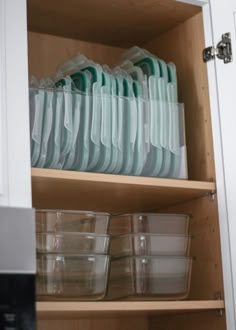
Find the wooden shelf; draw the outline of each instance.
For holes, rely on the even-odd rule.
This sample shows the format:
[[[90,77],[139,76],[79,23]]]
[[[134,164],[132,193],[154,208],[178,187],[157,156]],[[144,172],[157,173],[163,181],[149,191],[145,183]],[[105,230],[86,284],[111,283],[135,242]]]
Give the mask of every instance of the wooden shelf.
[[[66,0],[52,0],[43,2],[40,0],[27,0],[28,23],[28,27],[30,31],[57,35],[71,38],[115,45],[126,45],[131,46],[140,44],[155,37],[160,33],[167,31],[179,23],[193,16],[200,11],[200,7],[182,3],[171,0],[163,0],[153,1],[147,5],[146,0],[125,1],[127,0],[117,0],[110,2],[106,0]]]
[[[129,313],[129,315],[133,313],[153,314],[154,313],[176,312],[181,311],[187,312],[205,310],[212,310],[223,309],[225,308],[223,300],[214,300],[212,301],[157,301],[145,302],[141,301],[131,302],[83,302],[38,302],[36,307],[37,309],[37,314],[39,319],[53,318],[54,317],[59,318],[63,318],[81,315],[102,314],[104,313],[106,316],[108,313],[115,314],[124,314]]]
[[[141,211],[155,209],[195,199],[205,195],[210,192],[215,191],[215,183],[211,182],[204,182],[181,180],[151,178],[92,173],[55,170],[32,168],[32,183],[33,205],[36,208],[46,208],[77,209],[104,211],[116,213],[121,212]]]

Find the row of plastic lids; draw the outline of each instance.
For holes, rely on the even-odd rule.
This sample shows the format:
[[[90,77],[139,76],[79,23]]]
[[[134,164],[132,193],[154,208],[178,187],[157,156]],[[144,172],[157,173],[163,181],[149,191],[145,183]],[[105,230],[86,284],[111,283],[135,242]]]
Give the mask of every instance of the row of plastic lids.
[[[178,103],[176,67],[173,63],[168,64],[141,48],[133,47],[124,53],[122,63],[111,70],[107,65],[102,66],[80,55],[63,64],[59,69],[55,79],[44,79],[39,82],[33,77],[30,83],[30,115],[31,137],[31,156],[32,166],[61,169],[107,173],[179,178],[187,179],[187,167],[183,105]]]

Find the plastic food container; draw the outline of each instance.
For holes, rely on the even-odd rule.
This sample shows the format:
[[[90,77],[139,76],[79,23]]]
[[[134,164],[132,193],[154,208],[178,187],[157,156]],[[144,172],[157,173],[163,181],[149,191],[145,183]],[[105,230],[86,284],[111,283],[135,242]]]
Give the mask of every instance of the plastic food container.
[[[39,232],[80,232],[102,234],[106,234],[107,232],[110,215],[107,213],[94,212],[86,211],[78,211],[56,210],[36,210],[36,231]]]
[[[89,254],[105,254],[108,252],[109,240],[109,235],[104,235],[85,233],[71,233],[63,232],[51,233],[46,232],[46,233],[36,233],[37,245],[37,251],[42,253],[66,253]]]
[[[104,255],[89,255],[55,254],[37,254],[37,294],[39,299],[48,300],[100,300],[104,298],[106,292],[109,264],[109,257]]]
[[[130,234],[112,237],[111,239],[109,252],[112,256],[133,255],[168,255],[172,256],[176,255],[183,256],[189,256],[189,250],[191,237],[186,235],[165,235],[145,233],[139,233],[137,234]]]
[[[138,213],[134,214],[126,214],[118,216],[113,216],[110,221],[109,230],[110,235],[119,235],[133,233],[142,233],[165,234],[175,234],[184,235],[188,234],[189,222],[189,215],[179,214],[172,214],[150,213]]]
[[[112,260],[109,281],[109,285],[107,297],[108,300],[119,299],[127,297],[132,300],[141,300],[145,299],[150,300],[178,300],[185,299],[189,293],[191,275],[192,259],[187,257],[157,256],[134,256],[132,257],[123,257]]]

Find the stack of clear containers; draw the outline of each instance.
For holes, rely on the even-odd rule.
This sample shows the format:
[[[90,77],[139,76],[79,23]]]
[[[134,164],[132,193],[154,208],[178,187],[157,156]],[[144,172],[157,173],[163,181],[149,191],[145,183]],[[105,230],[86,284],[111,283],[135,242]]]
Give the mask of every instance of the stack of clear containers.
[[[110,216],[106,213],[98,213],[82,211],[42,210],[37,210],[36,215],[37,261],[37,295],[39,299],[48,300],[99,300],[103,299],[106,293],[110,258],[108,254],[109,242],[110,238],[107,234],[108,223]]]
[[[177,89],[177,76],[174,63],[166,64],[163,60],[136,46],[124,53],[122,62],[112,70],[107,65],[102,66],[80,55],[62,65],[54,79],[43,79],[39,82],[35,79],[31,79],[30,88],[31,166],[80,171],[85,171],[118,174],[187,179],[187,162],[185,136],[184,109],[182,104],[178,104]]]
[[[189,216],[176,214],[154,214],[144,213],[142,214],[128,214],[111,218],[109,233],[111,234],[110,252],[112,258],[107,299],[123,299],[125,298],[137,300],[171,300],[184,299],[188,296],[190,285],[192,260],[189,256],[191,238],[188,234],[189,220]]]

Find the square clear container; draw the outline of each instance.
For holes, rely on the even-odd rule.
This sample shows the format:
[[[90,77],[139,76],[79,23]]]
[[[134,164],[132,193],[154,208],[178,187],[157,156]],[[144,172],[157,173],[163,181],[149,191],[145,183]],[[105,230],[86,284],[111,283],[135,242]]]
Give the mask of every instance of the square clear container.
[[[126,298],[132,300],[179,300],[186,299],[189,293],[191,276],[192,262],[192,258],[184,257],[162,256],[133,256],[131,257],[125,257],[117,258],[112,260],[109,278],[109,284],[107,296],[107,300],[122,299]]]
[[[110,239],[109,235],[103,235],[87,233],[66,233],[60,232],[52,233],[45,232],[36,234],[37,246],[37,252],[44,253],[66,253],[89,254],[107,254],[109,245],[109,239]]]
[[[176,255],[181,256],[188,256],[189,254],[191,237],[186,235],[166,235],[160,234],[140,233],[135,234],[130,234],[111,237],[109,252],[112,256],[121,256],[144,255],[167,255],[172,256]]]
[[[39,300],[85,301],[100,300],[104,298],[106,292],[110,257],[109,256],[103,255],[93,255],[59,254],[37,254],[37,282],[36,286],[37,296]]]
[[[111,216],[107,213],[105,213],[86,211],[49,210],[36,210],[36,232],[80,232],[102,234],[107,234],[109,220]]]
[[[183,214],[172,214],[150,213],[135,213],[133,214],[127,214],[116,216],[112,216],[110,221],[109,230],[109,234],[114,235],[118,235],[134,233],[143,233],[162,234],[166,234],[170,235],[174,234],[181,235],[187,235],[189,228],[189,222],[190,216]]]

